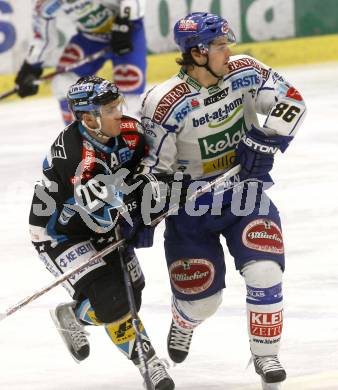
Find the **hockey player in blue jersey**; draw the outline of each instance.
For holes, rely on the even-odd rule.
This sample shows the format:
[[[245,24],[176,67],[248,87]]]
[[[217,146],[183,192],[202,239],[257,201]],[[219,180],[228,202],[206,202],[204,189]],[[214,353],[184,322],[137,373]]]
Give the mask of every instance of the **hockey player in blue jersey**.
[[[269,174],[273,166],[275,153],[284,152],[299,128],[305,116],[305,104],[299,92],[285,79],[270,67],[247,55],[232,56],[229,47],[235,43],[235,36],[224,17],[197,11],[176,22],[174,29],[174,38],[183,56],[177,61],[181,66],[180,73],[150,90],[143,101],[141,118],[149,148],[149,155],[143,162],[143,172],[170,173],[180,170],[191,175],[193,180],[211,180],[238,164],[242,167],[236,181],[243,183],[224,193],[216,213],[212,206],[217,193],[207,194],[198,200],[197,207],[207,207],[207,211],[195,216],[192,209],[185,209],[167,218],[165,234],[165,252],[172,291],[172,321],[168,337],[168,352],[173,362],[180,363],[187,358],[194,329],[215,313],[222,300],[226,267],[220,236],[224,236],[230,253],[234,259],[236,268],[243,277],[246,285],[247,319],[251,353],[256,371],[261,377],[264,389],[276,389],[287,375],[278,358],[283,324],[283,307],[282,278],[285,266],[283,237],[279,212],[264,190],[273,183]],[[252,209],[244,213],[240,206],[246,202],[252,205]],[[216,343],[218,348],[222,343],[222,338],[214,337],[210,347]],[[265,116],[264,122],[260,124],[257,113]]]
[[[44,67],[54,65],[60,67],[69,66],[106,47],[110,47],[111,51],[104,56],[77,68],[70,72],[55,76],[52,83],[52,87],[54,94],[59,102],[65,124],[69,124],[73,119],[64,94],[72,83],[73,85],[79,77],[94,74],[100,70],[106,60],[111,60],[114,68],[112,77],[119,88],[123,92],[130,107],[137,106],[140,94],[144,91],[146,72],[146,44],[143,18],[145,5],[143,0],[69,0],[65,1],[53,0],[35,0],[33,8],[33,25],[34,35],[31,42],[29,51],[15,79],[19,96],[24,97],[36,94],[39,86],[34,82],[41,76]],[[54,59],[58,43],[58,29],[67,23],[71,23],[76,26],[76,33],[66,45],[62,54],[55,65]]]

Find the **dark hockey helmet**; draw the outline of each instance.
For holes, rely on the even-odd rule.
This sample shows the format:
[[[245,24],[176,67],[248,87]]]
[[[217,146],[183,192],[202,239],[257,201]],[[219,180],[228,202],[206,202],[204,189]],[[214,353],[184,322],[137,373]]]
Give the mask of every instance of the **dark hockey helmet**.
[[[182,52],[185,53],[190,49],[197,46],[202,51],[207,49],[209,44],[216,38],[220,36],[225,36],[230,44],[236,44],[236,39],[234,33],[229,27],[226,19],[214,14],[202,12],[194,12],[177,21],[174,27],[174,38],[176,43]]]
[[[100,106],[107,104],[120,98],[120,94],[116,84],[97,76],[86,76],[80,78],[77,82],[70,87],[67,94],[67,99],[69,107],[77,119],[80,119],[82,112],[92,112],[96,115],[100,115]]]

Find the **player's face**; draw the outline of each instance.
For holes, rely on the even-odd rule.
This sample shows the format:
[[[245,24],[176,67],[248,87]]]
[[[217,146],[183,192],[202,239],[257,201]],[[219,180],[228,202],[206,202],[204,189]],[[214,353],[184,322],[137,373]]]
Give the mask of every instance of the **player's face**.
[[[108,136],[114,137],[120,134],[120,127],[122,115],[122,105],[120,99],[116,99],[116,100],[105,105],[102,105],[100,109],[101,117],[101,128],[104,133]]]
[[[208,49],[209,61],[209,65],[213,72],[220,76],[225,75],[229,73],[229,69],[228,64],[231,53],[230,47],[226,37],[222,36],[217,38],[210,44]]]

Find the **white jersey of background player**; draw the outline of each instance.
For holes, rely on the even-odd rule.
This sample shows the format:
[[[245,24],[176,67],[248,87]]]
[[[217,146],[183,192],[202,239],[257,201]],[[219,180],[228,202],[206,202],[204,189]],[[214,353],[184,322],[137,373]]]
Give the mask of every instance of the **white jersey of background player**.
[[[59,100],[65,123],[72,122],[72,117],[65,98],[65,91],[80,77],[96,73],[108,59],[114,63],[114,80],[131,104],[144,91],[146,66],[146,44],[143,20],[144,14],[145,0],[34,0],[33,21],[34,36],[31,42],[30,49],[17,76],[16,81],[19,96],[24,97],[37,93],[38,89],[34,82],[41,74],[44,67],[54,65],[63,67],[79,61],[88,56],[106,47],[111,47],[111,51],[107,55],[80,67],[71,72],[54,77],[52,85],[54,94]],[[69,26],[73,26],[73,35],[58,60],[58,52],[59,38],[58,29],[64,28],[69,36]]]
[[[279,383],[285,379],[286,374],[278,359],[283,322],[282,274],[284,270],[284,247],[278,210],[272,202],[262,215],[260,197],[264,183],[272,182],[269,173],[274,163],[274,154],[280,150],[284,152],[303,120],[306,109],[302,97],[294,87],[270,67],[246,55],[230,56],[229,44],[236,42],[226,20],[218,16],[204,13],[193,13],[177,22],[174,29],[175,40],[183,53],[179,63],[182,67],[180,73],[149,91],[143,102],[142,121],[150,148],[148,157],[144,162],[144,171],[156,173],[182,171],[191,175],[193,179],[209,179],[225,172],[237,164],[241,163],[240,180],[260,180],[259,193],[253,211],[247,215],[236,214],[230,207],[231,194],[225,193],[220,215],[213,215],[210,211],[201,216],[191,216],[186,210],[166,219],[165,251],[173,295],[172,308],[173,319],[168,338],[168,351],[171,359],[180,364],[187,356],[194,328],[214,313],[220,305],[225,273],[224,255],[220,242],[220,234],[226,238],[229,251],[234,258],[236,267],[244,278],[247,289],[247,315],[250,346],[256,371],[262,378],[264,386],[271,382]],[[222,336],[213,335],[209,347],[219,349],[222,344]],[[210,194],[198,203],[211,204],[212,198]],[[265,115],[264,124],[260,126],[257,114]],[[262,199],[269,199],[263,190]]]

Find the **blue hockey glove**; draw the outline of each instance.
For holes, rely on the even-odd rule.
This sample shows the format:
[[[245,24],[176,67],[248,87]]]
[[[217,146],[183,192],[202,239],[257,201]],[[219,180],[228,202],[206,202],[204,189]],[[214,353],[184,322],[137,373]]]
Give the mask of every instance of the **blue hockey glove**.
[[[110,45],[113,52],[118,55],[123,55],[128,53],[133,50],[132,35],[132,24],[127,17],[116,17],[112,28],[111,39]]]
[[[183,205],[185,201],[188,186],[191,178],[190,175],[179,173],[179,175],[161,173],[151,174],[139,174],[130,184],[140,183],[136,190],[136,201],[138,205],[142,205],[143,196],[150,197],[146,204],[153,209],[157,203],[163,202],[161,210],[157,212],[150,212],[150,210],[142,210],[142,207],[138,207],[132,214],[133,227],[126,221],[121,222],[121,226],[123,237],[127,240],[129,244],[135,248],[142,248],[151,247],[153,244],[154,233],[155,227],[148,225],[149,221],[144,224],[144,217],[150,213],[151,220],[153,220],[169,208],[169,200],[175,204]],[[145,211],[145,215],[142,215],[142,211]]]
[[[40,65],[31,65],[25,61],[22,65],[15,79],[15,83],[18,89],[17,92],[20,97],[25,97],[29,96],[34,95],[38,92],[39,86],[33,83],[38,80],[42,73],[42,69]]]
[[[244,180],[253,178],[257,179],[269,173],[273,167],[274,157],[278,150],[285,151],[292,137],[279,135],[269,136],[266,135],[261,131],[253,126],[251,130],[243,137],[237,146],[235,164],[241,164],[241,170],[239,174],[241,181]]]
[[[133,220],[133,226],[129,225],[126,221],[122,222],[121,225],[122,236],[127,240],[128,244],[134,248],[147,248],[153,246],[153,241],[155,229],[155,226],[153,227],[149,225],[144,225],[141,217]]]

